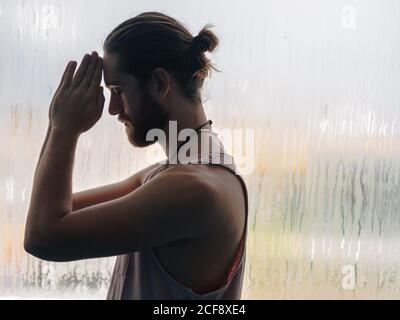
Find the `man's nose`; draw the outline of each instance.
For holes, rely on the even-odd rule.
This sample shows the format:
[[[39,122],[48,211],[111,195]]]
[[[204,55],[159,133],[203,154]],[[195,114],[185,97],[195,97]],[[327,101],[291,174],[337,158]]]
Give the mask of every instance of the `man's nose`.
[[[110,115],[115,115],[120,113],[122,109],[122,108],[121,104],[120,99],[117,98],[112,96],[110,99],[108,111],[109,111]]]

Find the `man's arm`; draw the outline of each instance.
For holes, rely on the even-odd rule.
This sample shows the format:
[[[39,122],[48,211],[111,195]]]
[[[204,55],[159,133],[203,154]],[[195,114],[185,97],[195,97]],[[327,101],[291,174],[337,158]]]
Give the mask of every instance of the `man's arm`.
[[[28,252],[40,258],[55,261],[67,261],[116,255],[140,250],[144,248],[183,239],[190,239],[198,236],[217,223],[211,209],[216,207],[216,191],[212,184],[193,173],[172,171],[161,174],[141,187],[123,197],[74,211],[72,207],[72,190],[71,192],[73,159],[78,138],[65,136],[59,132],[52,130],[36,176],[28,216],[24,245]]]
[[[137,172],[129,177],[121,181],[103,186],[93,188],[73,193],[72,197],[73,201],[73,210],[76,210],[122,197],[133,191],[140,186],[140,182],[144,173],[152,167],[150,166]],[[38,161],[34,175],[35,177],[44,152],[47,146],[48,139],[50,135],[51,129],[51,124],[49,124],[46,136],[39,155]]]
[[[141,181],[144,173],[151,169],[152,166],[148,167],[137,172],[126,179],[118,182],[82,191],[73,193],[73,209],[74,211],[108,201],[110,201],[124,196],[134,191],[141,185]]]
[[[36,176],[37,171],[43,154],[46,148],[47,144],[51,129],[51,123],[49,122],[48,128],[45,139],[40,152],[37,166],[35,171],[34,176]]]
[[[72,211],[72,176],[73,164],[78,137],[77,135],[67,135],[57,130],[50,127],[49,130],[48,139],[43,148],[43,152],[38,163],[33,183],[30,205],[28,212],[25,234],[30,234],[34,231],[45,221],[50,221],[62,217],[64,214]]]

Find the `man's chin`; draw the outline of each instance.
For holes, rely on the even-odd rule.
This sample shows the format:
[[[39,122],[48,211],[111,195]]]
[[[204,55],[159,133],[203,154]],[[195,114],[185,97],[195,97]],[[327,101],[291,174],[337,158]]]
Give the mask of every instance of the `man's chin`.
[[[157,141],[148,141],[145,139],[146,135],[143,135],[145,136],[135,134],[134,130],[132,127],[126,126],[128,137],[129,142],[135,147],[142,148],[147,147],[155,143]]]
[[[155,143],[157,141],[146,141],[134,139],[130,139],[132,145],[139,148],[144,148],[149,146]]]

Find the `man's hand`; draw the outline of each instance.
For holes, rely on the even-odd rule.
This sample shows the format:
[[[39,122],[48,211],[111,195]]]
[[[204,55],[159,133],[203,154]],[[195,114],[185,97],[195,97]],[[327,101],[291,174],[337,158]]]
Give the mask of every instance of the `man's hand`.
[[[77,64],[75,61],[70,61],[67,65],[58,88],[52,100],[49,112],[50,124],[53,129],[59,130],[67,133],[79,135],[87,131],[94,126],[101,117],[103,110],[105,98],[103,92],[103,87],[100,86],[102,75],[102,60],[95,51],[90,55],[86,53],[75,75],[74,74]]]

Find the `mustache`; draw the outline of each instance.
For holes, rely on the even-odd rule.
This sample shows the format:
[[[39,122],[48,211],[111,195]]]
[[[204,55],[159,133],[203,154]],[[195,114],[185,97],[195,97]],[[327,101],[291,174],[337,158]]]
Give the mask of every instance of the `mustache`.
[[[119,116],[118,119],[118,121],[123,122],[128,122],[131,120],[126,119],[123,117]]]

